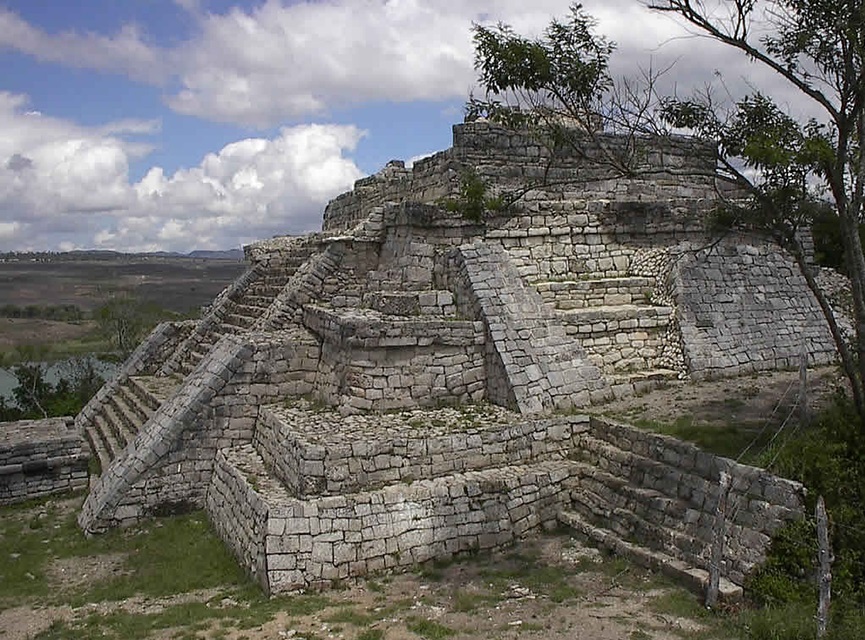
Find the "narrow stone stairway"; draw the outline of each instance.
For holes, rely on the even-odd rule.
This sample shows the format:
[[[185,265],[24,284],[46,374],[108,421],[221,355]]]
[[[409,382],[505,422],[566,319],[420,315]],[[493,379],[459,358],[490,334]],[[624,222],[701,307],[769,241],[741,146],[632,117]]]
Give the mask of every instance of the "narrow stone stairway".
[[[713,510],[719,495],[718,482],[708,479],[719,474],[720,459],[684,444],[689,464],[682,464],[683,452],[665,446],[671,439],[594,419],[591,429],[582,434],[574,455],[579,461],[570,481],[570,503],[558,514],[559,521],[594,543],[667,575],[701,592],[707,584],[714,524]],[[742,539],[757,539],[762,550],[769,538],[745,519],[737,521],[734,510],[729,525],[730,540],[722,569],[721,598],[734,599],[741,597],[743,577],[763,558],[757,550],[751,555],[739,553]]]
[[[656,304],[652,299],[654,280],[646,277],[623,276],[580,280],[544,281],[535,283],[535,287],[545,302],[555,310],[556,317],[564,327],[567,335],[578,341],[587,354],[587,359],[600,368],[612,381],[613,394],[627,394],[642,390],[639,385],[674,378],[679,374],[681,357],[674,325],[674,309],[668,305]]]
[[[99,412],[95,414],[84,432],[93,454],[99,463],[100,475],[134,438],[164,400],[169,397],[180,381],[175,377],[134,376],[128,378],[118,386],[116,392],[112,394],[100,406]]]
[[[291,266],[273,270],[255,279],[238,297],[228,300],[223,308],[205,330],[196,333],[196,340],[190,343],[180,361],[179,372],[186,377],[207,354],[223,335],[243,333],[251,328],[273,302],[293,275],[297,267]]]

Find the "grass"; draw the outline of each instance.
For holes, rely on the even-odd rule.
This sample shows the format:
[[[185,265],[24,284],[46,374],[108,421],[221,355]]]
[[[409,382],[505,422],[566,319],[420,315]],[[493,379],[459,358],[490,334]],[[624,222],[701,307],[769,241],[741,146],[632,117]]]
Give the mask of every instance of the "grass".
[[[457,631],[432,620],[417,618],[409,618],[406,623],[408,630],[427,640],[440,640],[455,635]]]
[[[750,451],[754,452],[754,456],[745,455],[741,461],[749,465],[757,462],[756,456],[770,441],[774,433],[773,429],[763,429],[763,425],[739,424],[718,425],[701,423],[693,416],[681,416],[671,423],[666,423],[638,418],[628,418],[632,424],[643,429],[672,436],[692,443],[707,451],[729,458],[737,458],[750,444]]]
[[[262,625],[281,612],[291,616],[309,615],[331,606],[330,598],[320,595],[268,598],[248,579],[211,528],[203,512],[151,520],[142,526],[88,538],[78,529],[70,501],[44,500],[1,508],[0,515],[0,573],[0,610],[17,606],[87,606],[87,611],[69,621],[57,621],[36,637],[40,640],[75,638],[103,638],[132,639],[149,637],[155,630],[178,629],[178,637],[200,637],[199,631],[220,624],[244,630]],[[150,611],[134,612],[112,603],[138,597],[146,601],[189,593],[180,603],[169,602]],[[73,575],[58,585],[52,563],[69,561],[70,571],[92,571],[99,559],[108,570],[94,572],[89,580]],[[222,633],[218,628],[210,637],[218,637]],[[91,605],[105,603],[94,612]]]
[[[479,623],[473,633],[507,633],[507,628],[484,627],[497,610],[507,611],[512,602],[531,603],[539,617],[525,618],[520,632],[551,627],[562,606],[590,608],[608,604],[624,592],[648,599],[651,617],[694,620],[699,631],[675,630],[684,639],[794,640],[813,636],[813,612],[810,606],[712,613],[705,610],[697,597],[670,583],[667,579],[638,568],[615,556],[572,564],[548,563],[531,541],[504,554],[475,553],[446,562],[427,564],[437,581],[428,582],[423,597],[403,597],[394,588],[397,577],[383,576],[365,583],[377,606],[354,602],[348,592],[267,598],[243,573],[211,529],[203,513],[151,520],[138,527],[91,538],[84,537],[75,525],[73,505],[67,500],[46,500],[0,509],[0,609],[66,605],[78,609],[71,619],[56,621],[33,640],[79,639],[145,639],[158,635],[180,639],[240,637],[283,615],[297,638],[320,638],[309,630],[310,621],[330,625],[329,632],[360,640],[382,640],[394,624],[428,640],[443,639],[461,633],[446,618],[431,618],[422,611],[427,607],[470,616]],[[842,617],[839,611],[828,640],[848,640],[865,637],[865,618],[856,611]],[[100,559],[110,558],[109,571],[94,572],[89,580],[68,579],[58,584],[56,562],[72,561],[66,566],[87,571]],[[576,586],[583,573],[599,573],[606,577],[585,593]],[[641,640],[653,628],[634,623],[627,632],[633,640]],[[529,590],[531,597],[513,600],[515,587]],[[607,581],[611,588],[600,590]]]

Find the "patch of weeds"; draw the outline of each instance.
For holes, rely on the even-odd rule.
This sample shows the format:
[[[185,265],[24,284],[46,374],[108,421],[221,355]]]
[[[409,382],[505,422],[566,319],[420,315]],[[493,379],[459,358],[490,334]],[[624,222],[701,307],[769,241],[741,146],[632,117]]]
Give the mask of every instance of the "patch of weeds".
[[[457,612],[469,613],[484,608],[494,605],[502,601],[503,597],[500,595],[496,595],[487,593],[471,592],[459,589],[452,595],[453,603],[453,610]]]
[[[369,591],[373,593],[379,594],[384,592],[385,590],[384,586],[379,582],[375,580],[368,579],[366,582],[366,586]]]
[[[480,572],[489,582],[500,589],[505,589],[515,582],[537,594],[547,596],[554,602],[559,603],[579,597],[581,593],[578,589],[569,584],[568,580],[574,575],[573,568],[545,565],[533,551],[518,551],[510,554],[504,564],[494,568],[483,568]]]
[[[438,640],[452,636],[456,634],[455,630],[429,619],[411,618],[406,619],[406,627],[412,632],[428,640]]]
[[[697,597],[689,592],[679,589],[672,589],[655,598],[653,598],[649,605],[652,610],[658,613],[679,617],[693,619],[707,618],[713,615],[711,611],[707,610],[702,604]]]
[[[379,629],[366,629],[360,633],[356,636],[356,640],[382,640],[384,637],[384,632]]]
[[[760,452],[771,439],[775,432],[771,429],[762,430],[759,426],[743,424],[718,425],[697,423],[695,417],[686,415],[678,418],[672,423],[664,423],[642,419],[632,420],[634,425],[647,430],[672,436],[695,444],[706,451],[726,457],[735,458],[750,445],[750,451]],[[756,460],[752,457],[741,459],[745,463],[752,463]]]
[[[404,598],[392,602],[385,606],[375,608],[374,611],[375,615],[380,619],[392,617],[401,612],[411,609],[414,604],[413,598]]]
[[[744,613],[742,617],[743,628],[747,632],[749,640],[809,640],[816,637],[816,623],[814,617],[814,610],[796,605],[787,605],[789,606],[776,608],[772,607]]]
[[[629,640],[652,640],[653,636],[641,629],[633,630],[629,636]]]
[[[213,531],[203,512],[196,512],[184,516],[153,520],[144,525],[146,533],[142,531],[126,540],[122,550],[129,552],[125,565],[126,572],[121,576],[95,585],[77,600],[81,603],[102,600],[116,600],[139,594],[156,597],[221,586],[239,586],[247,584],[247,578],[222,542]],[[107,545],[116,547],[109,538],[123,538],[124,532],[111,532],[105,535]]]
[[[348,624],[359,627],[363,627],[368,625],[375,621],[375,618],[369,615],[361,613],[349,607],[343,607],[321,618],[326,622],[337,624]]]

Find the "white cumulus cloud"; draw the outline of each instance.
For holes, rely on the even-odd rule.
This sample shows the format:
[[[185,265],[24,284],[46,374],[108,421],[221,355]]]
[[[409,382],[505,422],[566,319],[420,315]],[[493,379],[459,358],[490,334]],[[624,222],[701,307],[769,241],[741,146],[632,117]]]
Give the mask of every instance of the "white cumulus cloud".
[[[363,175],[346,153],[352,151],[364,134],[354,126],[310,124],[283,128],[276,137],[242,139],[205,156],[198,166],[179,170],[167,176],[161,167],[152,167],[138,183],[129,180],[129,161],[147,151],[148,146],[128,136],[156,130],[151,122],[121,121],[89,129],[67,121],[29,113],[25,96],[0,93],[0,169],[0,249],[83,247],[99,247],[126,250],[181,250],[234,247],[269,235],[308,231],[318,227],[324,203]]]

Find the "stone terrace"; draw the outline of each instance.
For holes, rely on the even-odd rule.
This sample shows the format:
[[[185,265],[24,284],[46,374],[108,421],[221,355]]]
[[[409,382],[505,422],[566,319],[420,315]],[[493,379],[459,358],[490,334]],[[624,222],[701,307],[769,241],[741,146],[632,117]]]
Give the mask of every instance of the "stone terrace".
[[[644,140],[640,178],[620,179],[590,157],[552,156],[529,135],[480,121],[454,126],[454,147],[406,168],[395,161],[327,205],[322,232],[299,238],[275,238],[245,248],[251,268],[219,296],[199,322],[160,324],[75,420],[101,463],[78,521],[88,533],[133,523],[154,514],[203,507],[247,571],[270,592],[321,586],[384,569],[511,543],[539,528],[564,522],[592,540],[698,584],[705,579],[707,526],[721,470],[733,474],[737,509],[723,563],[729,595],[764,554],[770,535],[782,523],[801,516],[801,487],[668,440],[580,415],[578,409],[673,378],[723,376],[792,366],[804,347],[813,365],[832,361],[834,349],[820,312],[791,259],[763,238],[741,233],[710,244],[702,223],[716,203],[713,147],[691,139]],[[472,222],[441,203],[459,196],[461,176],[471,168],[494,194],[519,187],[527,190],[515,205]],[[603,135],[608,148],[622,140]]]

